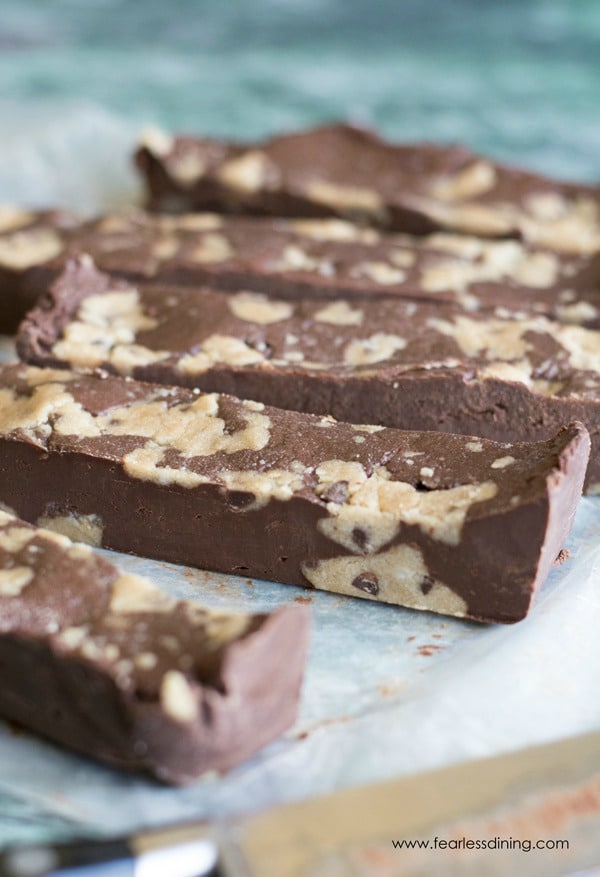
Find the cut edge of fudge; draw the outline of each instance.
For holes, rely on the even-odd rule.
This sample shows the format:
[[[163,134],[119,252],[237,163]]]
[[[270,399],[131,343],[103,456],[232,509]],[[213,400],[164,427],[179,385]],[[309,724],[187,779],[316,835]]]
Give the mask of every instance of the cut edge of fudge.
[[[31,525],[0,510],[0,714],[57,743],[118,768],[147,772],[167,783],[188,784],[206,771],[227,769],[248,757],[288,728],[295,719],[307,647],[309,614],[305,607],[287,605],[269,614],[244,615],[206,609],[201,604],[172,598],[140,576],[124,573],[106,558],[58,533]]]

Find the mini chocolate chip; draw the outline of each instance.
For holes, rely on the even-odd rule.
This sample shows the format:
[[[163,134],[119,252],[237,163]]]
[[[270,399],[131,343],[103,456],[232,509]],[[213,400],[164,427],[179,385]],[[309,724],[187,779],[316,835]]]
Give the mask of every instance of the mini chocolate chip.
[[[431,591],[436,581],[429,575],[425,575],[422,579],[420,583],[420,587],[423,594],[426,595]]]
[[[377,595],[379,592],[379,585],[377,576],[370,572],[364,572],[355,577],[351,584],[358,589],[373,595]]]
[[[538,379],[540,378],[549,380],[553,380],[558,374],[558,364],[546,359],[544,362],[532,371],[532,377]]]
[[[234,510],[242,510],[249,506],[256,498],[253,493],[244,491],[232,491],[228,493],[227,500],[229,506]]]
[[[257,340],[247,338],[243,341],[248,347],[255,350],[263,355],[266,360],[272,357],[273,349],[271,344],[261,338]]]
[[[321,498],[328,502],[334,502],[332,503],[342,504],[346,502],[348,498],[348,481],[338,481],[333,483],[321,494]]]
[[[363,529],[357,527],[352,530],[352,538],[355,543],[361,548],[365,547],[367,543],[367,535]]]

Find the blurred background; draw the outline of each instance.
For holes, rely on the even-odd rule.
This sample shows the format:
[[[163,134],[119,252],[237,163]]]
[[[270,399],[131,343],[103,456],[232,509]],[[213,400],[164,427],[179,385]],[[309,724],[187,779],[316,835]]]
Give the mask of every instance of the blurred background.
[[[220,0],[2,0],[0,21],[0,199],[49,203],[59,197],[73,205],[95,207],[98,199],[111,202],[133,197],[135,185],[125,157],[139,129],[148,124],[244,139],[327,120],[344,118],[378,126],[387,136],[409,140],[463,141],[480,151],[570,179],[600,179],[600,2],[591,0]]]

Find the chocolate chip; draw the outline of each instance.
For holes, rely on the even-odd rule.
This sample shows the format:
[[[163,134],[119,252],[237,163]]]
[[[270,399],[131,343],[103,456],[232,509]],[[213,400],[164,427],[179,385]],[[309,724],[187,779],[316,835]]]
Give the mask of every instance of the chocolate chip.
[[[363,529],[357,527],[352,530],[352,539],[360,548],[364,548],[367,543],[367,535]]]
[[[272,357],[273,349],[272,345],[262,338],[257,339],[245,338],[243,340],[248,347],[255,350],[263,355],[266,360]]]
[[[434,579],[429,575],[425,575],[422,579],[420,583],[420,587],[423,594],[426,595],[431,591],[435,583]]]
[[[550,360],[545,360],[532,371],[532,378],[552,380],[557,377],[559,371],[557,363]]]
[[[348,481],[338,481],[331,484],[320,496],[327,502],[331,502],[339,504],[342,504],[346,502],[348,498]]]
[[[351,585],[372,595],[377,595],[380,589],[377,576],[370,572],[364,572],[355,577]]]
[[[254,494],[250,492],[240,491],[232,491],[228,493],[227,499],[229,507],[235,510],[243,510],[253,502],[256,498]]]

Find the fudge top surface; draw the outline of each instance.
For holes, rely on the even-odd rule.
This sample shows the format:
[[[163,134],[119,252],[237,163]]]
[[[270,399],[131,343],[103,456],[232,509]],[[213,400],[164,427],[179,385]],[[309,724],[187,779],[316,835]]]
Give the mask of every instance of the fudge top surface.
[[[397,293],[453,297],[470,309],[490,305],[489,296],[514,297],[516,291],[538,303],[551,302],[560,320],[579,323],[598,316],[597,298],[600,285],[600,254],[594,256],[559,253],[533,248],[517,240],[496,241],[441,232],[422,237],[402,234],[386,234],[337,219],[270,219],[220,216],[206,213],[177,216],[155,216],[132,210],[80,223],[67,223],[62,216],[41,214],[24,229],[0,235],[0,265],[18,272],[45,263],[58,268],[68,256],[87,251],[106,270],[150,277],[167,272],[193,277],[194,271],[239,272],[262,275],[275,275],[335,290],[336,285],[383,296]]]
[[[504,166],[459,146],[442,146],[426,143],[404,145],[387,142],[372,132],[346,125],[330,125],[276,137],[261,143],[241,145],[206,138],[172,137],[159,131],[143,139],[138,157],[144,152],[161,162],[176,187],[185,193],[209,179],[244,197],[280,189],[337,213],[355,212],[383,225],[390,222],[389,211],[399,207],[423,214],[442,227],[453,227],[463,231],[492,236],[521,233],[528,239],[554,248],[593,251],[600,247],[600,186],[559,182],[521,169]]]
[[[379,520],[378,533],[385,544],[401,522],[417,524],[442,543],[457,544],[465,517],[498,513],[546,495],[547,477],[556,469],[559,454],[574,439],[588,436],[583,426],[566,427],[552,440],[535,443],[505,443],[448,434],[408,432],[387,428],[339,423],[330,418],[279,410],[226,395],[204,394],[190,389],[147,384],[120,377],[87,375],[11,364],[0,369],[0,437],[32,444],[45,451],[85,455],[119,463],[129,477],[184,490],[210,486],[243,513],[275,499],[285,501],[297,496],[315,505],[321,513],[357,527],[361,520]]]
[[[600,386],[600,330],[554,322],[541,315],[507,312],[499,307],[494,314],[466,311],[448,303],[384,298],[371,308],[366,300],[310,298],[293,302],[248,291],[232,293],[206,288],[201,289],[150,284],[130,284],[97,272],[87,258],[71,263],[55,285],[51,295],[22,326],[19,347],[24,358],[46,364],[64,363],[77,368],[105,367],[122,374],[133,374],[137,368],[156,366],[172,375],[172,383],[193,381],[194,377],[216,368],[276,370],[280,372],[324,374],[361,378],[377,375],[389,381],[402,375],[455,374],[464,379],[516,381],[538,395],[595,400]]]

